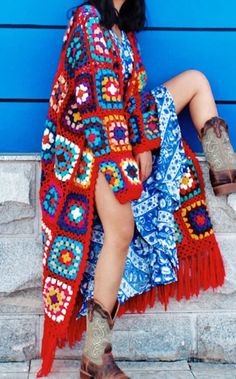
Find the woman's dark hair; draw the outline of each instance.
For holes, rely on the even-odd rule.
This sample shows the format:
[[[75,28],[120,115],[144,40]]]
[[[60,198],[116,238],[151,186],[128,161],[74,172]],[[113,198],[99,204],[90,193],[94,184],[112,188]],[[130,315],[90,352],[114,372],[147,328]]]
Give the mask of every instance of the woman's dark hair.
[[[146,22],[145,5],[145,0],[125,0],[120,9],[119,12],[115,9],[113,4],[113,0],[90,0],[83,2],[80,6],[87,4],[95,6],[101,14],[101,19],[100,24],[110,29],[114,24],[118,25],[120,29],[126,32],[133,31],[141,31],[144,27]],[[72,14],[75,12],[72,7]],[[75,7],[76,9],[79,7]]]

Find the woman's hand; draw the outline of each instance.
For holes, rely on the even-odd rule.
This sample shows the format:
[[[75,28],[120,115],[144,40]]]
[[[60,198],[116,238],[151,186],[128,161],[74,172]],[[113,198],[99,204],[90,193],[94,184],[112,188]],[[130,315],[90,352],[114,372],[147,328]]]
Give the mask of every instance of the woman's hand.
[[[150,175],[152,170],[152,155],[151,151],[146,151],[141,153],[140,153],[135,156],[135,159],[139,167],[140,171],[141,181],[143,181],[147,179]]]

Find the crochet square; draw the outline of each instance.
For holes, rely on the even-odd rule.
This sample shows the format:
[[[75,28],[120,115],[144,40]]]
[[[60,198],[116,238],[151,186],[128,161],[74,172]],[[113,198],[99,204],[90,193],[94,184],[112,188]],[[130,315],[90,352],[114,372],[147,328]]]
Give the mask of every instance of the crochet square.
[[[201,193],[201,189],[200,184],[197,173],[192,160],[188,158],[188,166],[187,170],[184,174],[182,180],[181,178],[180,187],[180,199],[181,203],[188,200]]]
[[[48,188],[45,192],[44,197],[42,201],[42,211],[46,213],[51,220],[55,219],[56,214],[58,210],[58,207],[60,203],[62,196],[62,190],[54,183],[49,183],[49,187]]]
[[[57,134],[55,144],[55,148],[56,150],[54,168],[56,177],[61,181],[65,181],[69,180],[72,174],[80,154],[80,149],[78,145],[77,145],[73,142],[59,134]]]
[[[67,279],[75,280],[77,276],[82,258],[83,246],[81,242],[64,236],[57,236],[54,240],[49,254],[48,261],[48,265],[51,271]]]
[[[65,318],[69,304],[71,300],[73,292],[72,291],[72,287],[68,284],[53,277],[49,276],[45,279],[43,291],[44,307],[45,311],[49,318],[58,323],[62,322]]]
[[[94,92],[93,85],[94,87],[93,80],[92,75],[91,75],[87,73],[83,73],[83,74],[78,75],[75,81],[75,93],[77,105],[80,113],[82,114],[88,112],[92,112],[96,107],[96,105],[93,90]]]
[[[75,184],[87,189],[90,185],[91,183],[92,171],[94,164],[94,156],[91,150],[87,149],[85,149],[82,154],[78,170],[77,171],[74,178]]]
[[[209,236],[213,233],[213,229],[211,221],[208,214],[207,206],[204,200],[200,200],[196,202],[185,208],[183,208],[182,213],[182,217],[186,227],[188,230],[190,234],[191,238],[195,239],[196,240],[202,239]]]
[[[140,184],[141,182],[139,176],[139,169],[137,164],[135,160],[130,158],[126,158],[121,160],[121,167],[125,176],[128,180],[130,182],[133,184]]]
[[[96,88],[98,100],[99,105],[104,109],[123,109],[123,103],[120,92],[120,86],[119,81],[116,75],[113,70],[107,69],[101,69],[97,71],[95,76],[96,82]]]
[[[63,74],[60,74],[53,87],[51,95],[49,101],[50,106],[53,110],[54,112],[58,113],[60,110],[63,103],[66,98],[68,91],[68,84]]]
[[[86,65],[86,64],[88,60],[87,49],[81,26],[77,26],[74,31],[68,43],[65,54],[65,64],[64,64],[68,74],[69,74],[70,78],[73,78],[78,68],[83,66]]]
[[[56,125],[49,119],[48,118],[45,122],[45,126],[42,139],[40,156],[42,160],[47,161],[51,161],[52,158],[55,153],[55,141],[56,129]]]
[[[108,38],[108,32],[103,30],[97,21],[96,18],[91,18],[86,22],[88,33],[89,45],[90,49],[91,57],[95,60],[99,62],[105,62],[112,63],[112,60],[110,56],[110,52],[109,52],[112,46],[111,40],[110,39],[106,40],[109,41],[106,43],[104,36],[106,35]]]
[[[68,195],[66,199],[62,210],[58,220],[58,225],[63,229],[74,233],[78,235],[85,234],[87,230],[88,218],[88,201],[87,197],[72,192]]]
[[[83,130],[84,124],[83,126],[81,115],[78,109],[77,103],[74,96],[73,96],[68,103],[66,108],[64,112],[63,113],[62,119],[62,123],[66,130],[67,129],[68,129],[74,133],[79,133]]]
[[[125,188],[125,184],[122,178],[122,176],[120,171],[115,161],[107,160],[100,163],[99,170],[104,174],[107,181],[114,192],[117,192],[124,189]]]
[[[85,134],[87,141],[88,146],[92,151],[95,156],[100,156],[106,154],[110,152],[110,149],[108,139],[108,135],[103,123],[101,119],[97,117],[92,117],[84,120],[84,122],[86,126],[85,130]]]
[[[43,266],[45,266],[46,265],[47,257],[49,249],[52,239],[52,233],[49,227],[42,221],[41,226],[42,237],[43,249],[43,256],[42,260],[43,262]]]
[[[116,151],[131,150],[132,148],[129,142],[128,126],[123,115],[111,115],[104,118],[104,122],[108,131],[110,145],[112,150]]]
[[[128,118],[129,131],[129,135],[130,143],[133,145],[141,142],[141,138],[140,125],[140,120],[138,116],[132,116]]]
[[[143,113],[144,129],[145,134],[148,139],[151,140],[160,137],[159,122],[157,114],[155,111],[150,111]]]

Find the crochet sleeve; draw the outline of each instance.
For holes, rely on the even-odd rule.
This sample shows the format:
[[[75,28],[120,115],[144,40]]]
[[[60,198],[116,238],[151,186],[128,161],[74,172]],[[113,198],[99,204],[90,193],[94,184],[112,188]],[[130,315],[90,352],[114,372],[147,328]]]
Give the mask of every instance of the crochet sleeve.
[[[137,52],[137,56],[136,65],[134,73],[134,81],[135,85],[130,84],[131,89],[129,95],[129,99],[126,110],[127,111],[127,115],[130,139],[134,155],[146,151],[160,147],[160,140],[159,123],[155,100],[151,92],[146,89],[147,83],[147,75],[141,56],[141,49],[135,33],[133,33],[135,52]]]
[[[86,5],[79,8],[74,18],[74,24],[73,28],[70,32],[65,45],[65,66],[71,78],[73,77],[73,89],[77,106],[83,127],[81,130],[85,135],[88,146],[93,152],[95,156],[100,156],[108,153],[112,150],[116,152],[128,150],[132,152],[132,147],[129,142],[128,127],[124,112],[124,102],[121,95],[119,69],[114,68],[114,64],[109,50],[112,46],[108,46],[104,38],[104,31],[99,23],[100,20],[97,11],[95,7]],[[111,45],[111,39],[108,40]]]

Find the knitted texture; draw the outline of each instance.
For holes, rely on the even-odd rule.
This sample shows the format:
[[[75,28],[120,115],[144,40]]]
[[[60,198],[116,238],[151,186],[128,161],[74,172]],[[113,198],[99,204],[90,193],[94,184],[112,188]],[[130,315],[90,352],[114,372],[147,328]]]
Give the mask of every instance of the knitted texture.
[[[99,24],[100,14],[94,6],[84,5],[77,9],[69,24],[64,36],[60,60],[52,87],[47,118],[42,140],[41,161],[41,183],[39,193],[42,216],[43,260],[43,277],[42,288],[44,303],[44,329],[41,354],[42,367],[37,376],[45,376],[50,372],[55,354],[56,347],[63,347],[67,340],[71,347],[81,336],[86,326],[85,317],[76,322],[76,316],[81,305],[79,287],[85,269],[89,251],[94,211],[94,197],[96,180],[99,171],[103,172],[116,198],[122,203],[140,198],[143,188],[138,167],[134,157],[137,153],[158,148],[161,142],[158,127],[158,120],[153,112],[154,102],[151,95],[146,89],[147,75],[141,59],[140,50],[135,33],[131,32],[127,33],[134,55],[134,68],[125,90],[122,73],[122,64],[118,49],[107,29]],[[120,314],[130,307],[140,311],[154,303],[154,293],[152,290],[131,301],[122,307]],[[217,249],[218,265],[222,273],[215,281],[215,285],[221,283],[224,276],[220,254]],[[172,295],[164,291],[160,300],[166,304],[165,299]],[[186,220],[190,213],[188,208],[193,204],[191,198],[185,216]],[[184,235],[181,245],[184,254],[186,240]],[[202,192],[200,201],[206,201]],[[200,238],[199,249],[203,246]]]

